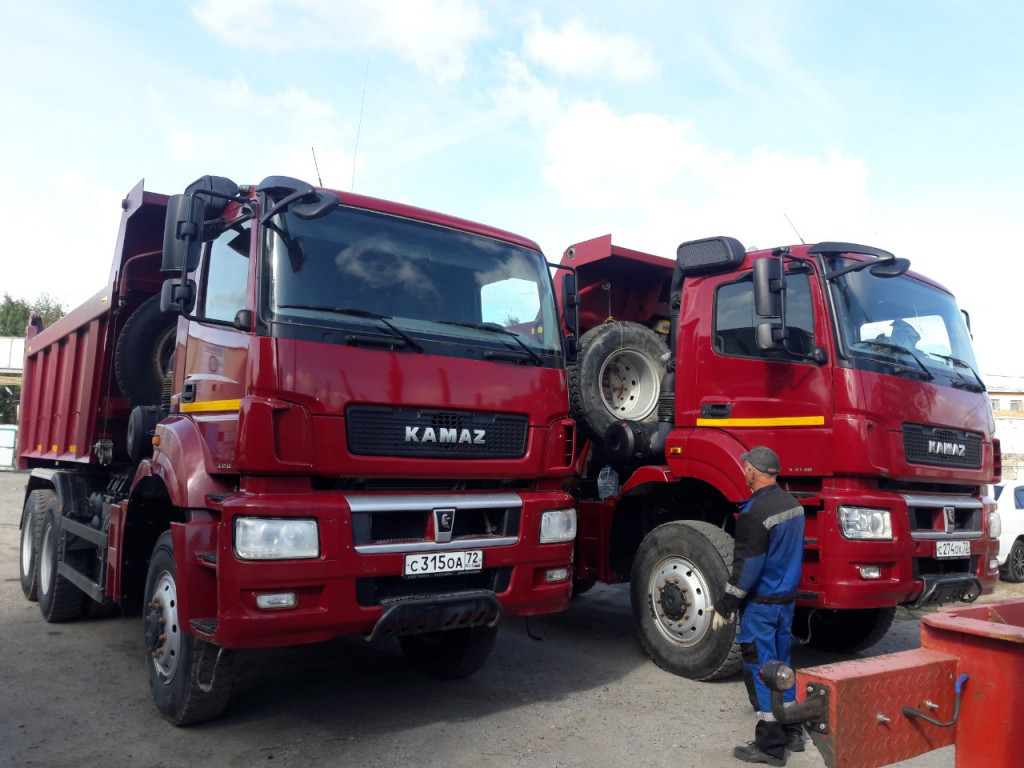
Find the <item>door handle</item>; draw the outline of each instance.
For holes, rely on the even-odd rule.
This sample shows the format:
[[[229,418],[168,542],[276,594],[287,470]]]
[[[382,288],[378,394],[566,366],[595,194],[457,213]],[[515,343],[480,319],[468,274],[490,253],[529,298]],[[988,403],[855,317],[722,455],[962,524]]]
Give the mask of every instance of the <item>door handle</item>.
[[[701,405],[701,418],[729,418],[731,411],[731,404],[725,403],[710,403]]]

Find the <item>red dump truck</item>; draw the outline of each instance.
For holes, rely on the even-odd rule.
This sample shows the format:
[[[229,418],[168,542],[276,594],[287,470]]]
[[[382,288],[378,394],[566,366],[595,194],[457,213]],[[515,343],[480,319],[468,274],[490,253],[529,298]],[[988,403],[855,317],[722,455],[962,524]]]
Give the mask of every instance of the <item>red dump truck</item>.
[[[340,635],[395,636],[413,666],[440,679],[468,675],[485,662],[502,614],[528,616],[564,610],[570,597],[576,510],[563,485],[574,455],[574,426],[567,413],[566,344],[548,265],[534,242],[493,228],[395,203],[320,189],[288,177],[271,177],[252,187],[208,175],[171,198],[145,191],[141,182],[126,197],[109,283],[99,294],[47,329],[29,328],[16,463],[30,472],[21,527],[21,581],[47,622],[67,621],[89,611],[142,612],[149,682],[158,709],[175,725],[217,717],[229,697],[234,650],[322,641]]]
[[[783,460],[779,483],[800,500],[806,511],[805,555],[794,632],[817,647],[849,653],[871,645],[887,632],[898,606],[922,606],[975,598],[994,589],[997,580],[998,516],[983,487],[1000,479],[1000,456],[989,399],[977,370],[968,325],[952,294],[885,250],[847,243],[828,242],[747,253],[737,240],[725,237],[682,243],[673,261],[617,246],[608,235],[567,248],[561,264],[574,268],[579,300],[580,355],[569,371],[571,409],[580,433],[576,470],[579,523],[576,558],[576,592],[594,584],[630,581],[633,616],[642,643],[659,666],[697,680],[725,676],[741,665],[731,631],[713,632],[708,612],[727,579],[737,505],[747,496],[739,453],[761,443],[774,448]]]

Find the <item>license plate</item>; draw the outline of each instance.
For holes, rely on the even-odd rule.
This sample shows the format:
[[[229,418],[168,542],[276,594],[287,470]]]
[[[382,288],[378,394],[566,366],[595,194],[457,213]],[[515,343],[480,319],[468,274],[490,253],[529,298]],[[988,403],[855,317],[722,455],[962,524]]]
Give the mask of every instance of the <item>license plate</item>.
[[[969,541],[962,540],[960,541],[940,541],[936,543],[936,558],[941,559],[969,557],[971,553]]]
[[[405,554],[404,577],[410,577],[443,574],[473,572],[482,570],[483,564],[483,550],[468,550],[464,551],[443,552],[420,554]]]

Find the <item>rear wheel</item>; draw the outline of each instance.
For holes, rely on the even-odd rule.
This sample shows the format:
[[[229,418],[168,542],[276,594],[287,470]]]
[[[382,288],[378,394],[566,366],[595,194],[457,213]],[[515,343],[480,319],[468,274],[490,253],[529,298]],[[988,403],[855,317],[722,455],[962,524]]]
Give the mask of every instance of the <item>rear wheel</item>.
[[[805,635],[809,631],[808,645],[821,650],[845,654],[859,652],[877,643],[888,631],[894,621],[896,608],[832,610],[797,608],[794,617],[794,632],[798,635]]]
[[[1005,581],[1011,583],[1017,583],[1024,582],[1024,541],[1018,539],[1014,543],[1010,551],[1004,564],[1000,569],[1000,577]]]
[[[465,677],[477,671],[484,663],[492,650],[498,630],[497,625],[457,629],[417,635],[399,637],[400,647],[412,666],[420,672],[438,679],[455,679]]]
[[[708,610],[727,581],[732,560],[732,538],[717,527],[701,522],[677,521],[659,526],[647,535],[638,549],[632,568],[630,591],[634,623],[643,646],[657,665],[670,672],[690,679],[705,680],[725,677],[738,671],[742,663],[738,644],[734,643],[735,629],[732,624],[716,632],[712,628],[712,614]]]
[[[144,627],[150,688],[157,708],[172,725],[185,725],[215,718],[223,711],[231,692],[234,669],[234,652],[196,638],[179,623],[176,571],[171,532],[167,531],[156,541],[146,580],[146,600]]]
[[[39,489],[30,493],[26,499],[21,520],[20,559],[20,580],[24,596],[29,600],[34,602],[38,600],[38,556],[39,546],[38,539],[39,527],[38,523],[45,511],[50,497],[55,496],[53,491],[46,489]]]
[[[86,551],[67,551],[67,538],[63,534],[61,523],[62,519],[56,494],[48,490],[43,513],[37,519],[38,535],[38,604],[44,620],[52,624],[77,618],[82,615],[86,597],[76,586],[59,573],[59,563],[65,562],[79,570]]]

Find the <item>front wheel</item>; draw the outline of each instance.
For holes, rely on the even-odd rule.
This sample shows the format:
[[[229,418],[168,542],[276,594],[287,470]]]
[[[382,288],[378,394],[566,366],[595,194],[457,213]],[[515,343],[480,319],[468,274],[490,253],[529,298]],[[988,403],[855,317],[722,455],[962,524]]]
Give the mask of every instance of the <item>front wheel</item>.
[[[468,676],[479,669],[489,656],[497,636],[497,625],[457,629],[418,635],[403,636],[399,638],[400,647],[412,666],[423,674],[439,679],[456,679]]]
[[[690,679],[707,680],[729,676],[739,670],[742,663],[738,644],[734,643],[735,629],[731,625],[716,632],[712,629],[712,614],[707,610],[717,598],[727,581],[732,559],[732,538],[719,528],[703,522],[677,521],[661,525],[647,535],[638,549],[632,568],[630,591],[634,622],[641,644],[658,666],[670,672]]]
[[[155,545],[147,574],[144,628],[150,688],[157,708],[172,725],[185,725],[215,718],[223,711],[231,692],[234,667],[234,652],[196,638],[179,623],[176,571],[171,531],[166,531],[160,536]]]
[[[1000,577],[1005,581],[1011,583],[1017,583],[1024,582],[1024,541],[1019,539],[1014,542],[1010,551],[1004,564],[1000,569]]]

